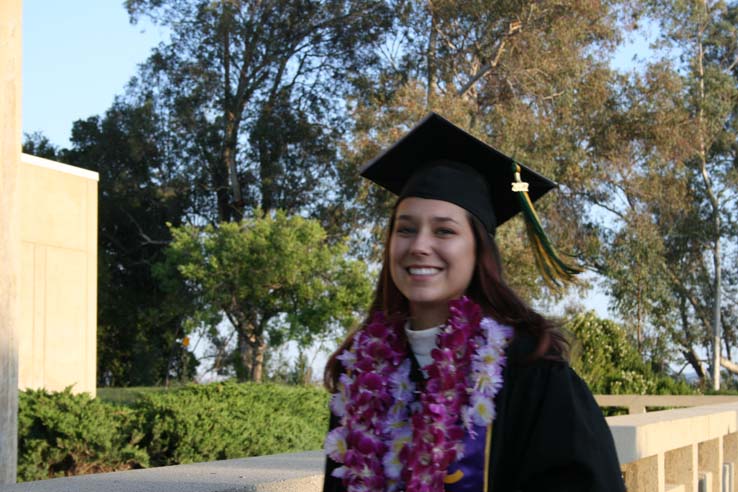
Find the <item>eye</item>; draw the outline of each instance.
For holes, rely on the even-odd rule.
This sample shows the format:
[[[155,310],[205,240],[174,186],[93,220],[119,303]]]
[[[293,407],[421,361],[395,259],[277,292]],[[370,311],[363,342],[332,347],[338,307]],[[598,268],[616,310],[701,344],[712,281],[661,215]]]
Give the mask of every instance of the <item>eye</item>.
[[[456,234],[454,230],[449,228],[445,228],[444,227],[436,229],[436,234],[440,236],[445,236],[454,235]]]
[[[395,230],[396,233],[404,235],[413,234],[417,231],[416,230],[415,228],[409,225],[403,225],[398,225]]]

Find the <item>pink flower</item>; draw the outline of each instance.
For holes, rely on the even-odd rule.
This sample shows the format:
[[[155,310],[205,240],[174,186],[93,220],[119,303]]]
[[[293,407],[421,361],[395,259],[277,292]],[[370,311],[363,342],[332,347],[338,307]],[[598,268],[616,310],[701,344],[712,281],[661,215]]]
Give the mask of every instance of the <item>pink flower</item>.
[[[413,400],[415,386],[409,379],[410,368],[406,344],[400,334],[401,324],[390,324],[381,313],[376,313],[369,324],[357,335],[351,348],[339,357],[345,367],[352,364],[352,371],[340,379],[341,396],[334,396],[330,407],[341,420],[341,425],[326,437],[326,453],[343,465],[334,472],[343,482],[349,492],[377,491],[442,492],[447,467],[463,454],[463,438],[465,430],[474,438],[477,433],[473,423],[494,418],[494,397],[502,385],[503,350],[513,331],[488,318],[481,318],[481,308],[466,297],[449,303],[450,319],[438,338],[438,348],[432,352],[433,362],[424,368],[428,377],[423,394]]]

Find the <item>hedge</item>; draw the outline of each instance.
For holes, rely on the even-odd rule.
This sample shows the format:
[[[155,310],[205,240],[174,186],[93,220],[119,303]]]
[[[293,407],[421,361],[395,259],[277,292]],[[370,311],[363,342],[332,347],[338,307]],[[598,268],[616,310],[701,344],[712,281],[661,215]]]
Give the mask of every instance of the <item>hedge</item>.
[[[52,393],[42,390],[28,390],[21,392],[19,400],[19,448],[18,481],[25,481],[80,474],[301,451],[320,448],[327,428],[327,393],[320,388],[264,384],[240,384],[229,382],[205,385],[189,385],[173,391],[144,393],[131,405],[114,404],[91,398],[85,394],[73,395],[70,390]]]
[[[130,409],[115,406],[92,398],[87,394],[74,395],[68,388],[62,392],[50,393],[43,390],[26,390],[19,394],[19,416],[18,481],[36,480],[61,476],[121,470],[144,467],[149,463],[148,456],[142,446],[143,433],[139,430],[141,422],[139,416]]]
[[[666,374],[657,374],[651,369],[635,346],[628,338],[624,328],[613,321],[599,318],[594,312],[588,311],[576,315],[565,323],[565,328],[573,337],[571,364],[594,393],[607,394],[693,394],[697,391],[682,379],[676,379]]]

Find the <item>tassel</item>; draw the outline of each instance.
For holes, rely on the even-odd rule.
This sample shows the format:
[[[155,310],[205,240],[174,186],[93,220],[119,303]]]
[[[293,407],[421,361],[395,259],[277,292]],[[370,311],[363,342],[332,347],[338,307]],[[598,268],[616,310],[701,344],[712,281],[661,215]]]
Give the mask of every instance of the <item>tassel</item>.
[[[558,253],[543,229],[539,218],[528,193],[528,183],[521,181],[520,166],[513,161],[513,169],[515,180],[512,184],[512,191],[517,194],[525,220],[527,232],[537,266],[541,272],[545,282],[551,288],[556,289],[575,281],[574,276],[582,272],[581,268],[570,264],[563,260]]]

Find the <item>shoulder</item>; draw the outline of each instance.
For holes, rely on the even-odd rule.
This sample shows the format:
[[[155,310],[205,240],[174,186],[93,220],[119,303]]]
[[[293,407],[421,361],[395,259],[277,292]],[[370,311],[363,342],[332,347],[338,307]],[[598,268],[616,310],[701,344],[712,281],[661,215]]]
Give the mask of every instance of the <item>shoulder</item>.
[[[506,348],[506,354],[509,364],[516,366],[546,366],[567,364],[563,355],[550,349],[544,348],[542,356],[538,354],[540,348],[541,342],[540,338],[523,329],[514,329],[513,336]],[[546,343],[544,339],[543,343]]]
[[[591,490],[619,492],[623,490],[618,461],[609,428],[590,390],[564,359],[554,360],[544,357],[531,361],[530,356],[536,352],[537,340],[529,334],[517,333],[506,349],[510,360],[505,369],[503,389],[498,400],[498,418],[495,425],[497,454],[501,462],[509,463],[509,472],[500,472],[498,480],[506,484],[514,484],[521,490]]]
[[[539,342],[537,338],[525,332],[517,332],[505,351],[508,359],[504,377],[504,401],[499,402],[513,412],[517,412],[519,408],[525,408],[527,416],[531,421],[544,420],[562,413],[585,420],[591,417],[602,420],[602,413],[586,383],[580,378],[565,359],[558,354],[549,353],[543,356],[535,357]]]

